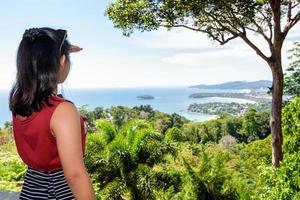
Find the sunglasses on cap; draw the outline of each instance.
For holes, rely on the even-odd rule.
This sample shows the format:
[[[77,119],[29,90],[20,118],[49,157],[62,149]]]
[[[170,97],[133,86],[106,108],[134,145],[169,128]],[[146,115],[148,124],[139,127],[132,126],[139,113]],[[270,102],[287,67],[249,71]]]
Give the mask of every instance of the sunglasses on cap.
[[[67,31],[62,29],[57,29],[57,32],[61,35],[62,39],[59,50],[61,51],[63,45],[67,37]],[[77,52],[81,51],[83,49],[75,45],[73,45],[71,43],[69,51],[70,53]]]

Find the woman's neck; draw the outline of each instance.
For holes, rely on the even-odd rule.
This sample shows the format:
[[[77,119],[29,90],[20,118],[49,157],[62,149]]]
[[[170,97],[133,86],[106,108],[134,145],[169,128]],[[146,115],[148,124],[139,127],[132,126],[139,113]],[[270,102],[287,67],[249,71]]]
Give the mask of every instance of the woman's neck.
[[[57,93],[57,87],[56,87],[53,92],[56,96]]]

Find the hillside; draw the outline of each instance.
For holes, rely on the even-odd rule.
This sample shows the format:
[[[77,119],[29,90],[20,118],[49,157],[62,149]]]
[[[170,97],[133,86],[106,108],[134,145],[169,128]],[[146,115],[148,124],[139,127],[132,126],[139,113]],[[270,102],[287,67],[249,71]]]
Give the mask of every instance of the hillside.
[[[249,89],[253,90],[260,89],[266,89],[272,85],[272,82],[268,80],[260,80],[258,81],[251,82],[245,81],[239,81],[227,82],[220,84],[209,85],[203,84],[198,85],[190,86],[191,88],[206,89]]]

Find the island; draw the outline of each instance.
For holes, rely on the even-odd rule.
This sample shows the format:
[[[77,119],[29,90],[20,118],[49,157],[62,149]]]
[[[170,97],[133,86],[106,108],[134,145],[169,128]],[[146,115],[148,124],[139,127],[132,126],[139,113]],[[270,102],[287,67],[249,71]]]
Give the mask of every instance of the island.
[[[147,100],[154,99],[154,97],[150,95],[140,95],[136,96],[137,99],[142,100]]]
[[[218,115],[224,113],[230,114],[233,115],[240,116],[244,115],[247,110],[251,107],[258,111],[270,111],[271,107],[271,103],[270,102],[260,103],[249,104],[249,103],[244,104],[232,102],[230,103],[210,102],[208,103],[196,103],[190,104],[187,110],[189,112],[206,114],[213,115]]]
[[[224,113],[235,115],[242,115],[251,107],[258,111],[271,111],[271,101],[272,99],[269,93],[271,82],[266,80],[252,82],[242,81],[229,82],[221,84],[211,85],[201,85],[191,86],[191,88],[195,88],[202,89],[202,92],[190,94],[189,97],[194,99],[203,98],[215,97],[224,98],[235,98],[248,100],[256,102],[254,103],[234,103],[236,102],[228,103],[215,102],[203,103],[196,103],[190,104],[187,110],[189,112],[197,113],[214,115],[218,115]],[[213,89],[222,90],[219,92],[210,92],[208,91]],[[205,90],[209,92],[203,92],[203,88]],[[246,92],[242,92],[241,90],[247,90]],[[229,88],[230,92],[226,92]],[[236,91],[238,92],[232,92],[232,90]]]
[[[244,99],[257,102],[260,103],[271,102],[271,95],[268,94],[266,90],[259,90],[261,91],[255,90],[253,90],[248,93],[236,93],[230,92],[212,93],[194,93],[190,95],[189,94],[189,98],[204,98],[213,97],[230,98],[235,98]]]

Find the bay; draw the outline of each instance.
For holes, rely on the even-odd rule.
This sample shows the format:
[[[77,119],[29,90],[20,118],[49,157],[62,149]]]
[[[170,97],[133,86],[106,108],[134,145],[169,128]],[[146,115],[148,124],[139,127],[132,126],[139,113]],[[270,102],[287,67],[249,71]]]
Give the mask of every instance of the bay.
[[[138,88],[112,88],[90,89],[63,89],[61,93],[62,93],[64,97],[74,102],[77,107],[86,105],[89,110],[99,107],[108,108],[112,106],[124,106],[131,107],[148,104],[152,106],[153,109],[171,114],[176,113],[194,121],[203,121],[215,118],[217,116],[187,112],[188,106],[193,103],[223,102],[252,103],[254,102],[243,99],[227,98],[213,97],[197,99],[189,98],[190,94],[202,92],[204,93],[209,92],[213,93],[222,92],[244,92],[240,90],[213,90],[201,89],[186,87],[143,87]],[[8,107],[8,99],[9,91],[0,91],[0,127],[2,127],[5,121],[11,121],[11,114]],[[142,100],[135,97],[139,95],[150,95],[154,97],[154,99],[144,99]]]

